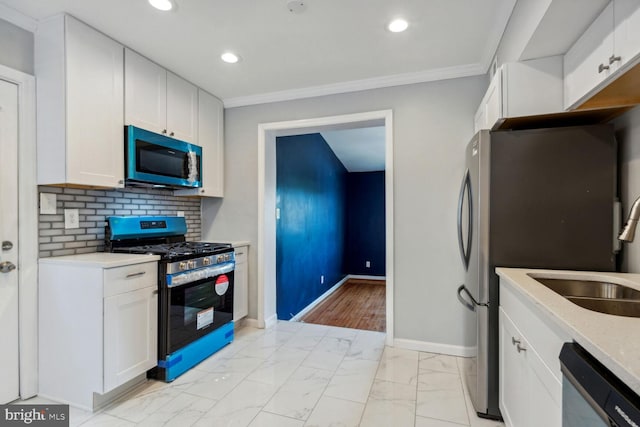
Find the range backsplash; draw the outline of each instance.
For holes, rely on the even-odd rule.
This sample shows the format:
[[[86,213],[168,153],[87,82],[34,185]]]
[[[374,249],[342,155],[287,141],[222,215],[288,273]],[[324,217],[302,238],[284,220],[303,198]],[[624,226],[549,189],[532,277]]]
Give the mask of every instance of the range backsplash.
[[[184,212],[188,227],[187,240],[197,241],[201,239],[201,203],[199,198],[175,197],[170,190],[138,188],[111,190],[104,190],[65,188],[46,186],[39,186],[39,193],[55,193],[57,197],[56,215],[39,214],[39,257],[46,257],[104,251],[104,222],[106,216],[115,215],[175,215],[180,211]],[[78,209],[80,228],[64,229],[64,209]]]

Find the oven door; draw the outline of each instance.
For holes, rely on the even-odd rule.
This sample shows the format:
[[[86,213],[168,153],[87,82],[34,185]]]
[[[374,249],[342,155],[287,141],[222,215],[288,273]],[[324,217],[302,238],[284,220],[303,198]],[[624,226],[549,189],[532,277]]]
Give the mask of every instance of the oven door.
[[[227,263],[226,265],[204,268],[187,273],[201,278],[191,281],[185,281],[185,275],[175,275],[167,280],[168,285],[166,289],[167,313],[166,326],[164,331],[164,347],[160,356],[170,354],[233,320],[233,301],[234,263]],[[183,276],[178,280],[173,280],[176,276]]]

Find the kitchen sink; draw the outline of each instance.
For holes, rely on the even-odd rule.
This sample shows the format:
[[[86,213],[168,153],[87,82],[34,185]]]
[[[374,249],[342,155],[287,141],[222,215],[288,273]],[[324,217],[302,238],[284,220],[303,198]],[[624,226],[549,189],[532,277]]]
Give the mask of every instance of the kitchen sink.
[[[590,310],[608,314],[630,317],[640,317],[640,291],[620,284],[593,280],[580,280],[566,279],[544,278],[532,277],[537,281],[577,305]]]

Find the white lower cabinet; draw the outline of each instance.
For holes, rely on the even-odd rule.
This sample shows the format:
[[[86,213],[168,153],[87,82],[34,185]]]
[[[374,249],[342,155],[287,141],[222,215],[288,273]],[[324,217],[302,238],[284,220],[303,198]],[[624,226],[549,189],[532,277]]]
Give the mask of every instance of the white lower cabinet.
[[[233,320],[237,321],[248,315],[248,266],[247,259],[249,246],[235,246],[235,258],[236,262],[234,274],[234,309]]]
[[[502,283],[501,288],[501,304],[499,312],[499,347],[500,355],[499,376],[499,404],[506,426],[511,427],[562,427],[562,387],[560,365],[558,357],[563,343],[572,340],[567,335],[543,319],[544,315],[529,307],[516,293]]]
[[[96,409],[95,401],[106,401],[93,393],[104,395],[111,392],[142,375],[157,364],[157,261],[139,262],[150,257],[138,258],[137,263],[131,264],[130,255],[118,254],[86,254],[62,257],[40,259],[39,273],[39,395],[88,410]],[[116,267],[99,259],[112,259],[121,260]]]

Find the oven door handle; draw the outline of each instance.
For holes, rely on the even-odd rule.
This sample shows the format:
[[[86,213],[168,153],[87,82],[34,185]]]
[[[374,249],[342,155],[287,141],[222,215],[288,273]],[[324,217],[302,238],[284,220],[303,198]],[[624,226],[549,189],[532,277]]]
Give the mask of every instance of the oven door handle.
[[[175,287],[191,283],[208,278],[217,276],[234,271],[235,267],[235,262],[229,262],[209,267],[205,267],[190,271],[167,275],[167,287]]]

